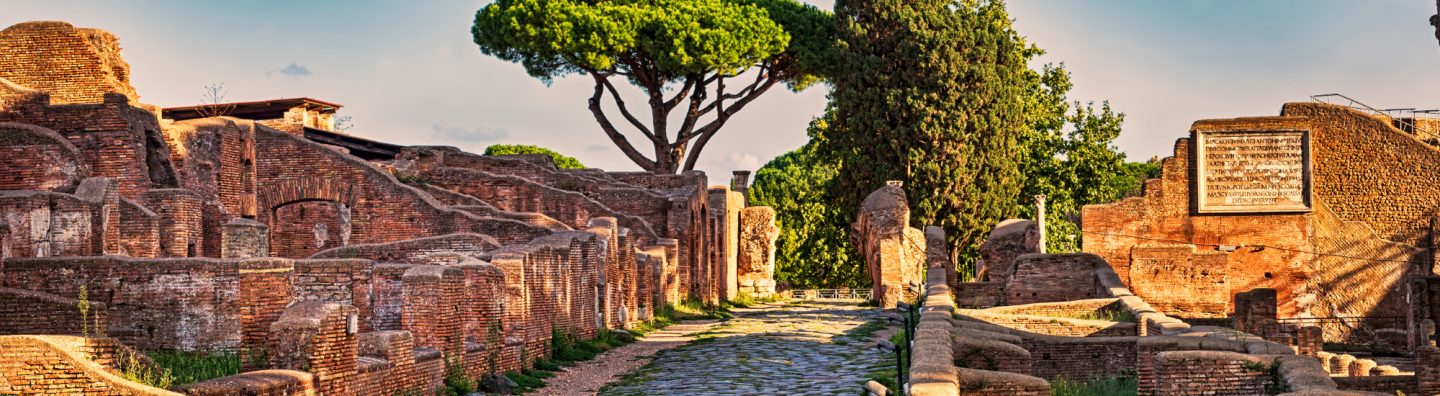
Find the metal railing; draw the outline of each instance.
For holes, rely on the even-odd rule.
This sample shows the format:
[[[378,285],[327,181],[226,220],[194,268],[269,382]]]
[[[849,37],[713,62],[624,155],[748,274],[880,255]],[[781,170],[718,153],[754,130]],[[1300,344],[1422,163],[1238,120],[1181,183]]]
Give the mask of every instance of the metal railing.
[[[1362,352],[1403,354],[1409,350],[1408,318],[1401,316],[1351,316],[1346,317],[1296,318],[1278,319],[1274,327],[1269,332],[1294,335],[1293,330],[1305,327],[1317,327],[1321,329],[1325,350],[1335,352]]]
[[[791,299],[804,300],[835,299],[859,299],[868,300],[872,299],[872,289],[808,289],[804,290],[791,290]]]
[[[1311,95],[1312,100],[1317,102],[1344,106],[1389,119],[1392,125],[1398,129],[1411,134],[1422,141],[1432,145],[1440,145],[1440,109],[1418,110],[1414,108],[1401,108],[1379,109],[1342,94],[1336,93]]]

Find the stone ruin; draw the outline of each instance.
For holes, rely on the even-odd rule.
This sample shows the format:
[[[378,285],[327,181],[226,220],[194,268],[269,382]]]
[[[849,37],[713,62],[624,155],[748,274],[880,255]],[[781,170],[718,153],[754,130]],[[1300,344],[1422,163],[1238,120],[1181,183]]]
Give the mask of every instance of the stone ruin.
[[[998,224],[980,250],[983,262],[976,274],[948,275],[953,265],[931,254],[910,387],[911,395],[999,394],[1050,395],[1052,381],[1134,376],[1141,395],[1351,395],[1440,394],[1440,351],[1434,344],[1440,282],[1435,270],[1440,231],[1440,151],[1418,126],[1434,120],[1402,119],[1324,103],[1288,103],[1279,116],[1198,121],[1164,161],[1162,177],[1146,181],[1142,196],[1082,208],[1083,253],[1040,254],[1035,222],[1009,219]],[[897,259],[867,254],[871,268],[899,265]],[[873,241],[879,233],[857,237]]]
[[[863,201],[857,219],[852,225],[851,240],[858,248],[865,262],[873,284],[872,294],[881,307],[894,308],[898,302],[914,300],[919,294],[920,284],[923,280],[926,256],[925,235],[919,230],[909,226],[909,209],[904,190],[894,182],[873,192]]]
[[[434,390],[450,365],[470,376],[521,369],[546,356],[553,333],[589,338],[602,330],[627,328],[653,318],[657,309],[689,299],[714,304],[744,292],[773,293],[774,211],[746,207],[743,195],[726,186],[708,186],[704,173],[662,174],[559,169],[545,156],[481,156],[450,147],[400,146],[334,130],[333,116],[340,105],[308,97],[164,109],[141,103],[114,35],[61,22],[27,22],[0,31],[0,335],[0,389],[0,393],[175,394],[117,378],[113,365],[140,350],[227,351],[262,357],[246,361],[244,373],[174,389],[195,395],[396,394]],[[81,290],[88,292],[89,312],[77,311]]]

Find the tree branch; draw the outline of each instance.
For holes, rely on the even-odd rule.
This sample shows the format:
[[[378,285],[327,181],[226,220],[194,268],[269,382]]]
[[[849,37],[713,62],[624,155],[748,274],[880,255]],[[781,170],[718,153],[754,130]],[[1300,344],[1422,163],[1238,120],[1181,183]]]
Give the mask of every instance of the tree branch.
[[[694,132],[699,138],[689,153],[683,169],[687,171],[693,170],[699,156],[709,141],[728,120],[732,116],[737,113],[748,104],[779,82],[779,78],[773,74],[767,73],[771,75],[758,86],[753,84],[745,89],[751,91],[728,108],[724,107],[725,96],[718,98],[714,104],[718,110],[717,118]],[[723,79],[717,91],[723,91]]]
[[[690,94],[690,90],[696,86],[696,82],[698,79],[692,76],[693,77],[687,77],[683,87],[674,97],[669,100],[665,101],[666,112],[672,111],[674,107],[678,105],[682,98]]]
[[[635,117],[628,109],[617,90],[607,77],[596,74],[596,79],[598,84],[602,84],[608,91],[617,105],[625,119],[638,129],[646,136],[653,141],[657,140],[655,134]]]
[[[589,108],[606,134],[622,151],[630,160],[645,170],[654,172],[659,171],[657,163],[647,158],[632,146],[626,137],[617,130],[605,115],[601,106],[601,101],[605,92],[605,76],[599,73],[591,72],[596,81],[595,90],[589,101]]]

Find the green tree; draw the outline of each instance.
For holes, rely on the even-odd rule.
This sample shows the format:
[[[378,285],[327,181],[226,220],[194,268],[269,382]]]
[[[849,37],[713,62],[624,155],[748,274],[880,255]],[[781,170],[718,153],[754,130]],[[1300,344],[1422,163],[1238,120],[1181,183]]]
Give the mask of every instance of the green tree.
[[[1070,102],[1067,96],[1072,86],[1068,72],[1062,66],[1046,65],[1041,71],[1027,71],[1027,94],[1024,99],[1027,118],[1026,128],[1019,139],[1020,169],[1024,182],[1016,203],[1018,216],[1033,219],[1035,215],[1034,196],[1046,195],[1046,212],[1047,249],[1052,252],[1078,252],[1082,238],[1079,227],[1080,210],[1085,205],[1109,202],[1137,194],[1145,179],[1158,176],[1158,162],[1154,159],[1146,163],[1127,163],[1125,155],[1114,144],[1122,129],[1124,114],[1113,111],[1106,101],[1097,109],[1093,103]]]
[[[491,156],[525,154],[537,154],[550,156],[554,161],[557,167],[563,169],[584,169],[587,167],[574,158],[549,149],[531,145],[518,145],[500,144],[488,146],[485,150],[484,155]]]
[[[692,169],[705,146],[733,115],[776,85],[782,83],[797,91],[815,83],[828,63],[826,54],[831,46],[833,24],[831,14],[792,0],[499,0],[478,10],[472,28],[473,39],[483,53],[523,65],[529,74],[547,83],[568,75],[588,75],[595,83],[587,105],[602,129],[632,162],[649,171],[668,173]],[[653,148],[653,157],[645,156],[612,121],[605,102],[607,96],[632,131],[642,134]],[[650,113],[647,120],[631,112],[615,82],[619,78],[640,89]],[[678,124],[671,116],[678,110]]]
[[[819,151],[839,165],[839,173],[827,199],[852,218],[862,197],[891,180],[902,180],[912,209],[913,225],[937,224],[945,228],[953,246],[952,255],[970,257],[996,221],[1015,215],[1020,185],[1016,144],[1026,125],[1024,93],[1028,60],[1039,52],[1017,35],[1002,1],[951,0],[839,0],[836,4],[837,33],[843,50],[831,79],[835,121],[827,131],[816,138]]]
[[[828,162],[817,156],[813,143],[776,157],[758,170],[748,192],[748,200],[752,205],[772,207],[776,212],[776,222],[781,231],[776,243],[776,272],[778,280],[798,289],[849,287],[867,287],[868,280],[863,264],[848,243],[848,219],[852,216],[825,202],[825,191],[839,171],[834,163]],[[828,127],[828,117],[822,115],[810,123],[810,133],[814,135]]]

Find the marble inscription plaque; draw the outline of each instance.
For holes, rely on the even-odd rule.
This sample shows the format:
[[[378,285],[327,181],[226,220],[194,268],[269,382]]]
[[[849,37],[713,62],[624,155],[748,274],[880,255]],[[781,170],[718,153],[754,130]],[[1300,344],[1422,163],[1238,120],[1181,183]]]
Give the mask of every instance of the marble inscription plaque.
[[[1310,149],[1307,131],[1225,131],[1197,132],[1197,185],[1198,212],[1203,213],[1304,212],[1310,210]]]

